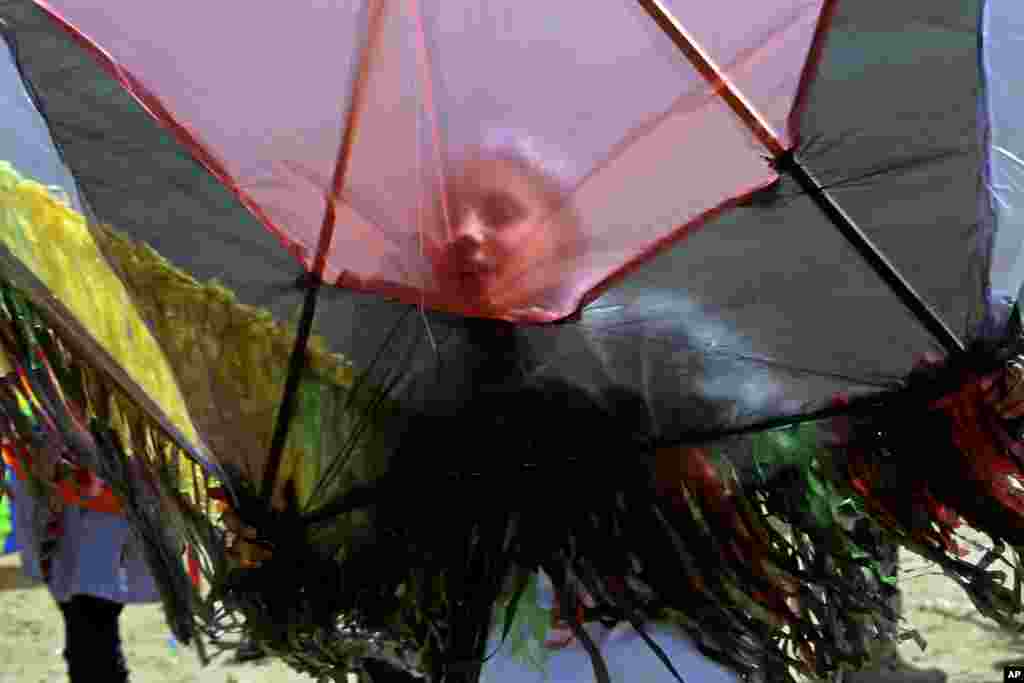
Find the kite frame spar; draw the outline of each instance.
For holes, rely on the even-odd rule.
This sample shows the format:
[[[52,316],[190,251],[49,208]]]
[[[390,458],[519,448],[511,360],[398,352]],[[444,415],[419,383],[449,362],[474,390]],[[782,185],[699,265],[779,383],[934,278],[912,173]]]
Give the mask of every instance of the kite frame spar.
[[[768,121],[743,94],[681,23],[660,0],[638,0],[639,3],[736,115],[752,132],[771,155],[771,163],[776,170],[789,174],[916,318],[950,354],[965,350],[965,344],[947,325],[843,209],[799,159],[794,150],[785,146]],[[819,47],[836,6],[836,0],[825,0],[811,52],[812,56]]]
[[[915,289],[802,162],[793,149],[785,145],[778,133],[707,52],[660,0],[637,0],[641,6],[769,153],[771,165],[778,171],[789,175],[929,333],[951,354],[965,351],[965,344]],[[369,63],[380,27],[383,2],[370,2],[368,39],[364,45],[353,90],[352,104],[345,121],[344,135],[336,166],[321,233],[314,270],[305,281],[307,289],[303,311],[287,377],[282,404],[272,442],[270,455],[262,486],[262,494],[266,501],[270,499],[286,440],[313,320],[326,254],[334,228],[334,205],[341,191],[359,110],[365,95],[364,86]],[[849,405],[761,422],[725,432],[693,435],[696,440],[816,420],[851,411]],[[825,0],[811,51],[812,62],[836,8],[836,0]]]
[[[770,162],[775,169],[790,176],[930,334],[951,354],[964,351],[966,345],[948,326],[801,161],[793,149],[784,145],[779,135],[756,107],[735,85],[707,52],[660,0],[637,0],[641,6],[742,122],[748,127],[770,155]],[[359,110],[365,95],[365,81],[376,38],[379,34],[383,2],[371,2],[368,37],[363,49],[353,90],[352,104],[345,121],[343,143],[340,149],[323,223],[314,271],[306,281],[307,291],[298,333],[292,355],[282,403],[272,442],[270,455],[262,486],[263,498],[270,499],[286,440],[313,320],[326,254],[334,229],[334,204],[341,191]],[[811,51],[811,60],[818,50],[836,6],[836,0],[825,0]],[[805,415],[779,418],[770,422],[783,425],[826,417],[837,411],[834,407]],[[772,425],[760,423],[740,430],[762,429]],[[849,412],[848,406],[838,412]]]
[[[793,148],[783,143],[781,136],[661,0],[637,0],[640,6],[673,42],[683,55],[763,146],[774,169],[791,177],[921,324],[950,355],[965,351],[965,344],[887,258],[803,163]],[[335,165],[318,242],[314,267],[297,284],[306,291],[281,403],[272,438],[270,452],[261,487],[262,498],[269,499],[273,491],[295,405],[326,261],[336,222],[336,207],[347,171],[352,143],[365,97],[370,64],[378,46],[382,29],[385,1],[368,0],[365,15],[368,30],[355,68],[350,106],[342,121],[343,135]],[[704,439],[821,419],[841,413],[850,413],[852,405],[779,418],[732,430],[692,435],[695,439]],[[810,68],[805,72],[801,90],[807,86],[808,78],[837,5],[837,0],[824,0],[809,58]],[[81,37],[42,0],[37,3],[77,39]],[[150,106],[154,101],[143,104],[160,120],[170,123]],[[218,166],[205,156],[201,155],[206,166],[213,170]],[[115,72],[115,77],[125,83],[126,74]]]
[[[343,125],[343,135],[331,181],[331,189],[326,198],[326,209],[320,232],[313,270],[300,278],[299,285],[306,289],[303,306],[294,347],[292,351],[280,409],[273,434],[267,463],[261,485],[261,498],[269,505],[281,463],[291,421],[295,410],[301,377],[306,365],[306,350],[311,336],[318,296],[336,223],[336,206],[342,191],[350,160],[355,131],[366,95],[366,86],[370,72],[370,64],[382,29],[385,3],[381,0],[370,0],[369,5],[367,38],[362,47],[353,82],[352,98]]]

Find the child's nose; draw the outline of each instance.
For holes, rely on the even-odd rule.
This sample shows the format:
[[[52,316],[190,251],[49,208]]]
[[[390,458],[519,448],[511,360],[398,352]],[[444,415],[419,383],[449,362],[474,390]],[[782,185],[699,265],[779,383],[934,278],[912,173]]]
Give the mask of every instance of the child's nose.
[[[480,219],[476,212],[469,212],[464,218],[457,227],[455,234],[455,240],[458,245],[465,247],[473,247],[481,245],[485,241],[486,235],[486,227]]]

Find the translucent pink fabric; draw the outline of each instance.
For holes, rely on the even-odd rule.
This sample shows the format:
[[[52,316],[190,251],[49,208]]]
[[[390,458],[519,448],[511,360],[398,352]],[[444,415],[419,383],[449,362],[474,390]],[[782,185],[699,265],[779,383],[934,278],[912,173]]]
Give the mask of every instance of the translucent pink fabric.
[[[52,0],[38,3],[91,44],[123,84],[246,203],[308,269],[314,270],[333,178],[339,178],[340,194],[322,276],[329,283],[384,293],[411,302],[464,313],[523,320],[549,320],[571,314],[586,295],[731,200],[775,181],[763,147],[637,2],[562,0],[554,3],[468,0],[309,0],[289,2],[110,0]],[[518,158],[557,183],[565,204],[545,220],[546,230],[557,232],[558,258],[542,258],[520,273],[498,302],[491,297],[468,297],[440,274],[458,220],[451,196],[451,177],[466,159],[489,155]],[[826,0],[674,0],[665,4],[789,146],[795,134],[790,121]]]

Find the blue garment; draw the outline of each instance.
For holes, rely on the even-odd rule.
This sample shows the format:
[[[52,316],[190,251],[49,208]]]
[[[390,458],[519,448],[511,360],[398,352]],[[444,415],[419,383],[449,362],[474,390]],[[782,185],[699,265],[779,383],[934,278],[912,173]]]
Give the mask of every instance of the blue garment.
[[[53,561],[48,586],[53,597],[59,602],[65,602],[75,595],[89,595],[123,604],[157,602],[159,598],[155,583],[144,560],[140,542],[130,528],[126,519],[117,515],[89,510],[75,506],[67,506],[64,511],[64,531]],[[44,528],[47,509],[28,493],[25,483],[15,480],[10,483],[15,499],[15,528],[20,546],[23,571],[32,578],[41,580],[36,529]]]

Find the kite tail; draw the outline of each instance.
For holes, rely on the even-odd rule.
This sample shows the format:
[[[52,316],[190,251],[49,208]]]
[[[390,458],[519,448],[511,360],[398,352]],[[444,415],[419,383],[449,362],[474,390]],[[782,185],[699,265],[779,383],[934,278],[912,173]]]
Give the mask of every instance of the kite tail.
[[[1007,628],[1021,628],[1021,596],[1006,586],[1006,572],[988,568],[998,560],[1013,569],[1017,586],[1024,577],[1020,563],[1005,556],[1005,547],[1024,548],[1024,459],[1011,425],[997,413],[992,387],[1008,384],[1021,350],[1015,337],[998,348],[975,348],[944,363],[914,372],[890,408],[874,415],[836,419],[832,423],[833,452],[837,478],[893,540],[937,563],[944,571],[962,585],[980,611]],[[968,552],[958,540],[957,530],[965,524],[990,536],[993,547],[977,562],[967,562]]]

